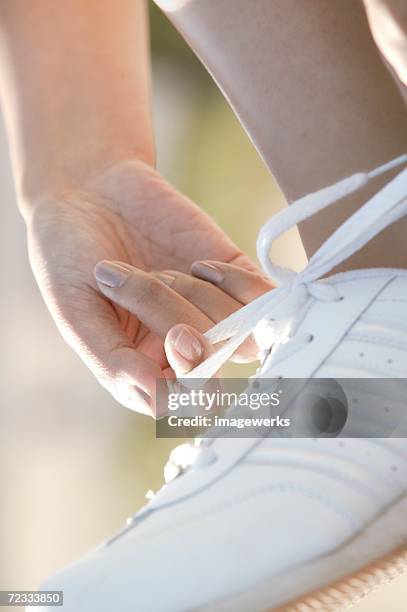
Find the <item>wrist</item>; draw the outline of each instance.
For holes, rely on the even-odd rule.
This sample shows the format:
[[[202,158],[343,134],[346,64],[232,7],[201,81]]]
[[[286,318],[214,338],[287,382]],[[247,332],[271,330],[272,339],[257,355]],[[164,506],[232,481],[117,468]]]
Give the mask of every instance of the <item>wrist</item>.
[[[22,168],[15,170],[15,180],[17,197],[20,210],[24,217],[31,216],[33,210],[45,201],[50,202],[64,199],[67,194],[78,193],[83,193],[90,190],[102,192],[117,182],[123,174],[124,169],[131,164],[132,170],[154,166],[154,152],[150,151],[116,147],[92,152],[92,154],[82,151],[77,153],[64,151],[64,158],[48,162],[44,159],[39,161],[35,164],[26,164],[27,169]]]

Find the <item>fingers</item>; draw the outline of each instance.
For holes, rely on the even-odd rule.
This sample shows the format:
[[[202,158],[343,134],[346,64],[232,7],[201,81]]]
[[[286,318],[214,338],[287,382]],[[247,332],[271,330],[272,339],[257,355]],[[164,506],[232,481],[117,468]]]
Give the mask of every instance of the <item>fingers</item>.
[[[268,280],[257,273],[249,271],[234,265],[216,261],[199,261],[191,265],[191,274],[196,277],[211,283],[225,292],[232,298],[243,304],[247,304],[268,291],[274,288],[273,284]]]
[[[256,273],[245,270],[234,265],[217,262],[197,262],[192,268],[195,278],[178,272],[168,271],[152,275],[123,263],[103,261],[96,265],[95,274],[99,288],[106,297],[133,314],[154,334],[165,342],[166,355],[170,365],[178,376],[185,374],[207,357],[213,349],[201,333],[210,328],[213,323],[225,318],[244,304],[249,302],[273,287],[271,283]],[[257,357],[257,347],[250,338],[239,350],[233,358],[238,361],[251,361]],[[144,372],[143,364],[139,364],[140,370]],[[144,360],[149,358],[143,354]]]
[[[196,307],[157,278],[127,264],[103,261],[98,263],[95,269],[95,276],[99,287],[104,295],[136,316],[149,329],[164,341],[167,332],[176,325],[183,323],[192,326],[200,331],[205,331],[212,325],[212,321]]]
[[[203,312],[215,323],[224,319],[237,310],[242,307],[242,303],[229,296],[223,291],[210,283],[179,272],[170,270],[153,274],[193,304]],[[253,338],[249,336],[232,357],[231,360],[240,363],[246,363],[251,362],[257,359],[258,352],[258,348]]]
[[[190,275],[171,270],[163,272],[152,273],[153,275],[179,294],[202,311],[209,319],[215,323],[225,318],[240,308],[242,304],[212,284],[201,280]]]
[[[103,261],[96,265],[95,274],[99,287],[103,293],[117,304],[136,315],[139,320],[155,334],[165,340],[165,349],[168,362],[176,376],[181,377],[209,356],[213,351],[212,347],[199,330],[205,331],[212,326],[212,321],[195,306],[167,285],[173,283],[173,276],[170,283],[168,278],[162,279],[168,282],[163,282],[157,277],[150,275],[127,264]],[[224,294],[224,300],[228,305],[224,305],[225,312],[230,310],[230,302],[233,302],[234,309],[236,309],[235,301]],[[179,285],[186,288],[185,279],[179,278]],[[194,278],[194,285],[208,285]],[[208,287],[213,292],[222,293],[214,287]],[[167,377],[171,377],[171,371],[166,370]],[[210,303],[206,301],[208,308]],[[197,295],[202,296],[200,291]]]
[[[181,377],[198,365],[213,353],[213,348],[206,338],[200,333],[190,326],[181,324],[173,327],[168,333],[165,340],[165,349],[168,361],[170,365],[173,369],[177,377]]]

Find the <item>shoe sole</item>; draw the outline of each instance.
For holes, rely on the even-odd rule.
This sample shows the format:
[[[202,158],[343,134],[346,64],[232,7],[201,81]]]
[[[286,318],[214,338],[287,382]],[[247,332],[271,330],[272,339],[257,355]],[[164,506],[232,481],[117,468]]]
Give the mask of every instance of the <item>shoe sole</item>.
[[[379,587],[387,584],[407,571],[407,546],[400,549],[365,567],[359,571],[329,585],[281,607],[270,609],[270,612],[313,612],[317,610],[331,612],[343,610],[356,604]]]
[[[284,574],[265,580],[246,591],[199,609],[202,612],[261,612],[309,612],[317,610],[328,612],[342,610],[354,604],[378,587],[392,580],[407,571],[407,494],[405,494],[369,523],[364,530],[327,555],[297,567]],[[363,566],[362,558],[371,560]],[[400,536],[400,523],[405,532]]]

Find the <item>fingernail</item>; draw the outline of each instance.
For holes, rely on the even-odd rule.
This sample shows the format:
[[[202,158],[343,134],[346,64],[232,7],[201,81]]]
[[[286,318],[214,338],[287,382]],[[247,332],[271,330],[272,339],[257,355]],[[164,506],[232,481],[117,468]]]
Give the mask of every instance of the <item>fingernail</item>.
[[[108,262],[103,261],[98,263],[95,268],[95,276],[97,281],[102,284],[112,288],[118,288],[122,287],[128,278],[130,273],[127,269],[116,263]]]
[[[217,284],[221,283],[224,279],[224,275],[223,271],[212,264],[205,262],[194,262],[191,267],[191,273],[195,276],[207,281]]]
[[[171,287],[173,283],[175,280],[175,276],[173,276],[169,274],[159,272],[161,273],[157,273],[157,278],[166,285],[170,287]]]
[[[174,341],[173,345],[175,349],[180,355],[183,358],[189,362],[194,363],[202,356],[203,352],[203,348],[201,344],[197,338],[196,338],[188,329],[184,328],[179,331],[179,332]]]

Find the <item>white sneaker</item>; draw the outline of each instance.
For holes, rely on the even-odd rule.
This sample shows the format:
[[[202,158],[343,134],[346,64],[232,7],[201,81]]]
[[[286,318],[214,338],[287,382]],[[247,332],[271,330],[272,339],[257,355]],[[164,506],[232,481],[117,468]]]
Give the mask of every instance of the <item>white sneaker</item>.
[[[49,580],[42,588],[64,590],[64,612],[177,612],[195,610],[246,612],[266,610],[336,610],[407,568],[407,441],[402,438],[305,438],[285,439],[256,436],[249,439],[223,438],[207,439],[172,454],[170,466],[175,477],[132,520],[128,527],[94,552]],[[365,184],[370,177],[406,161],[406,156],[372,173],[357,175],[295,203],[268,223],[260,234],[260,258],[264,268],[281,286],[247,306],[210,331],[210,338],[215,341],[231,338],[216,354],[190,374],[193,378],[210,376],[255,328],[267,339],[263,365],[255,380],[279,377],[407,378],[407,272],[399,270],[380,269],[343,273],[322,281],[318,280],[382,229],[407,213],[407,169],[402,172],[330,237],[300,275],[273,266],[269,260],[271,241],[287,228]],[[352,436],[355,430],[345,424],[341,434]]]

